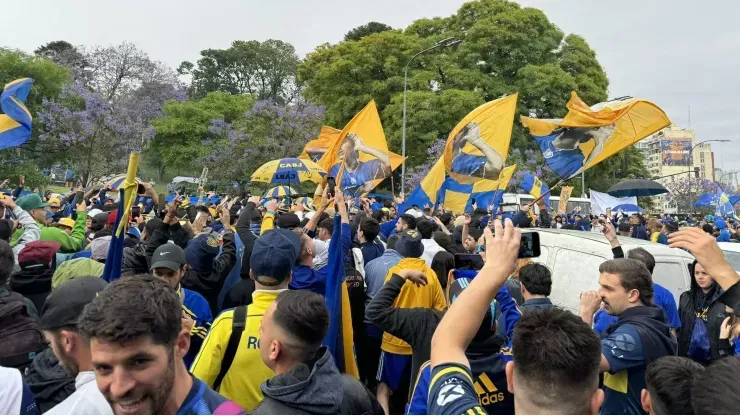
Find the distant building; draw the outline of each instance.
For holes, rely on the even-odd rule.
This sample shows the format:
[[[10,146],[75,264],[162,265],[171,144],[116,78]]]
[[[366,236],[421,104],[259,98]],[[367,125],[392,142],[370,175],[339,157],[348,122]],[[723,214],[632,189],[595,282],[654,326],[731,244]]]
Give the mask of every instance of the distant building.
[[[645,157],[645,163],[651,177],[664,184],[674,181],[696,177],[696,170],[698,167],[698,178],[703,179],[715,180],[714,169],[714,155],[709,143],[695,145],[695,132],[689,129],[685,129],[672,125],[635,144],[642,151]],[[657,198],[667,213],[675,213],[679,209],[672,203],[668,203],[662,196]],[[687,207],[680,207],[683,211]]]

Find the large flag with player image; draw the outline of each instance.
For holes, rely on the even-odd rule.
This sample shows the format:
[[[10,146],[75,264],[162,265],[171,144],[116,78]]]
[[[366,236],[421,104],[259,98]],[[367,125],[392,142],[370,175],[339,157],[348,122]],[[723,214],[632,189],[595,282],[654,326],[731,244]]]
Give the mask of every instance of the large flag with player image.
[[[6,84],[2,94],[0,94],[0,108],[4,114],[0,114],[0,149],[4,149],[21,145],[31,136],[32,130],[32,118],[31,114],[24,104],[29,93],[34,80],[30,78],[21,78]]]
[[[358,196],[370,191],[384,179],[390,176],[393,168],[386,140],[378,112],[374,101],[370,101],[345,127],[323,156],[318,163],[330,176],[335,178],[344,193],[353,196]],[[338,177],[342,165],[341,183]]]
[[[513,175],[516,169],[516,164],[508,167],[504,168],[500,176],[497,189],[494,194],[493,202],[493,206],[491,210],[492,213],[497,214],[500,206],[503,201],[503,195],[510,182]]]
[[[461,183],[472,183],[482,179],[497,181],[504,167],[509,148],[518,94],[514,94],[484,104],[475,109],[456,125],[448,137],[443,156],[445,167],[451,177]]]
[[[567,106],[568,114],[562,119],[536,119],[522,116],[521,121],[536,141],[549,167],[563,179],[568,179],[592,167],[620,151],[669,125],[670,120],[663,110],[656,105],[646,100],[633,98],[622,98],[597,104],[591,107],[585,104],[573,91]]]
[[[300,159],[307,159],[317,163],[321,159],[329,148],[336,142],[342,131],[329,126],[322,126],[319,136],[317,138],[310,141],[305,145],[303,151],[298,157]],[[394,171],[404,162],[404,157],[398,154],[389,151],[391,167],[392,171]]]

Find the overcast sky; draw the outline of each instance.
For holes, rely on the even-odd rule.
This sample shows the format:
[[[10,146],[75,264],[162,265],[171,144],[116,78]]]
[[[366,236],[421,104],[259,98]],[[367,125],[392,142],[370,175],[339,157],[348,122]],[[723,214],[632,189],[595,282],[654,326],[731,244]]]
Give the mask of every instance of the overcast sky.
[[[678,126],[689,127],[688,113],[691,106],[691,127],[695,129],[697,140],[728,139],[732,143],[713,143],[716,165],[725,169],[740,169],[740,139],[737,134],[740,123],[733,104],[740,93],[740,28],[736,20],[740,12],[740,2],[729,0],[702,4],[693,0],[623,0],[617,3],[580,0],[520,0],[521,5],[540,9],[566,33],[576,33],[584,37],[595,51],[610,80],[609,97],[630,95],[650,99],[662,107]],[[348,30],[370,21],[379,21],[401,29],[418,18],[451,15],[459,8],[463,0],[193,0],[138,0],[116,1],[82,0],[26,0],[3,3],[3,34],[0,44],[30,52],[40,45],[53,40],[65,40],[75,45],[110,44],[126,40],[135,42],[153,58],[177,67],[182,60],[196,61],[200,50],[208,48],[227,48],[232,40],[278,39],[293,43],[301,57],[323,42],[337,43]]]

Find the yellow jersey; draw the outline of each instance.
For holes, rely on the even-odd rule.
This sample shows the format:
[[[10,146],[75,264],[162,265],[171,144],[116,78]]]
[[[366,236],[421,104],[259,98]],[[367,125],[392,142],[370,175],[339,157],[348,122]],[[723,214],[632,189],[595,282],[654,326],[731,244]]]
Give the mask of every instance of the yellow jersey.
[[[425,260],[418,258],[403,258],[398,264],[390,268],[385,278],[386,283],[394,275],[404,269],[413,269],[422,271],[426,277],[428,285],[419,287],[412,284],[405,284],[393,304],[394,308],[416,308],[421,307],[434,309],[440,311],[445,309],[446,303],[443,291],[435,272],[427,266]],[[382,341],[381,349],[387,352],[402,355],[412,355],[412,349],[410,345],[404,341],[385,332]]]
[[[262,318],[267,308],[271,305],[282,290],[255,290],[252,296],[253,302],[247,307],[246,316],[246,325],[232,364],[226,373],[218,390],[221,395],[237,403],[248,412],[252,411],[262,400],[263,396],[259,385],[275,375],[263,362],[260,356],[259,345],[259,330]],[[230,309],[223,312],[215,319],[202,346],[191,367],[191,373],[211,387],[220,371],[223,358],[232,330],[232,325],[234,310]]]

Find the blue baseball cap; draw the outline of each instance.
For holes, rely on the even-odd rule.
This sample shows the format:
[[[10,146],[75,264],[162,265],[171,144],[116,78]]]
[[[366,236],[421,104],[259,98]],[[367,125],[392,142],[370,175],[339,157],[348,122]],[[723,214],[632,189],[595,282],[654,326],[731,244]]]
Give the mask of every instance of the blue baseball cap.
[[[252,273],[256,282],[266,286],[275,286],[280,284],[291,275],[292,268],[295,264],[300,252],[301,243],[300,238],[295,232],[284,229],[273,229],[264,233],[257,239],[253,248],[250,260],[250,265]]]

